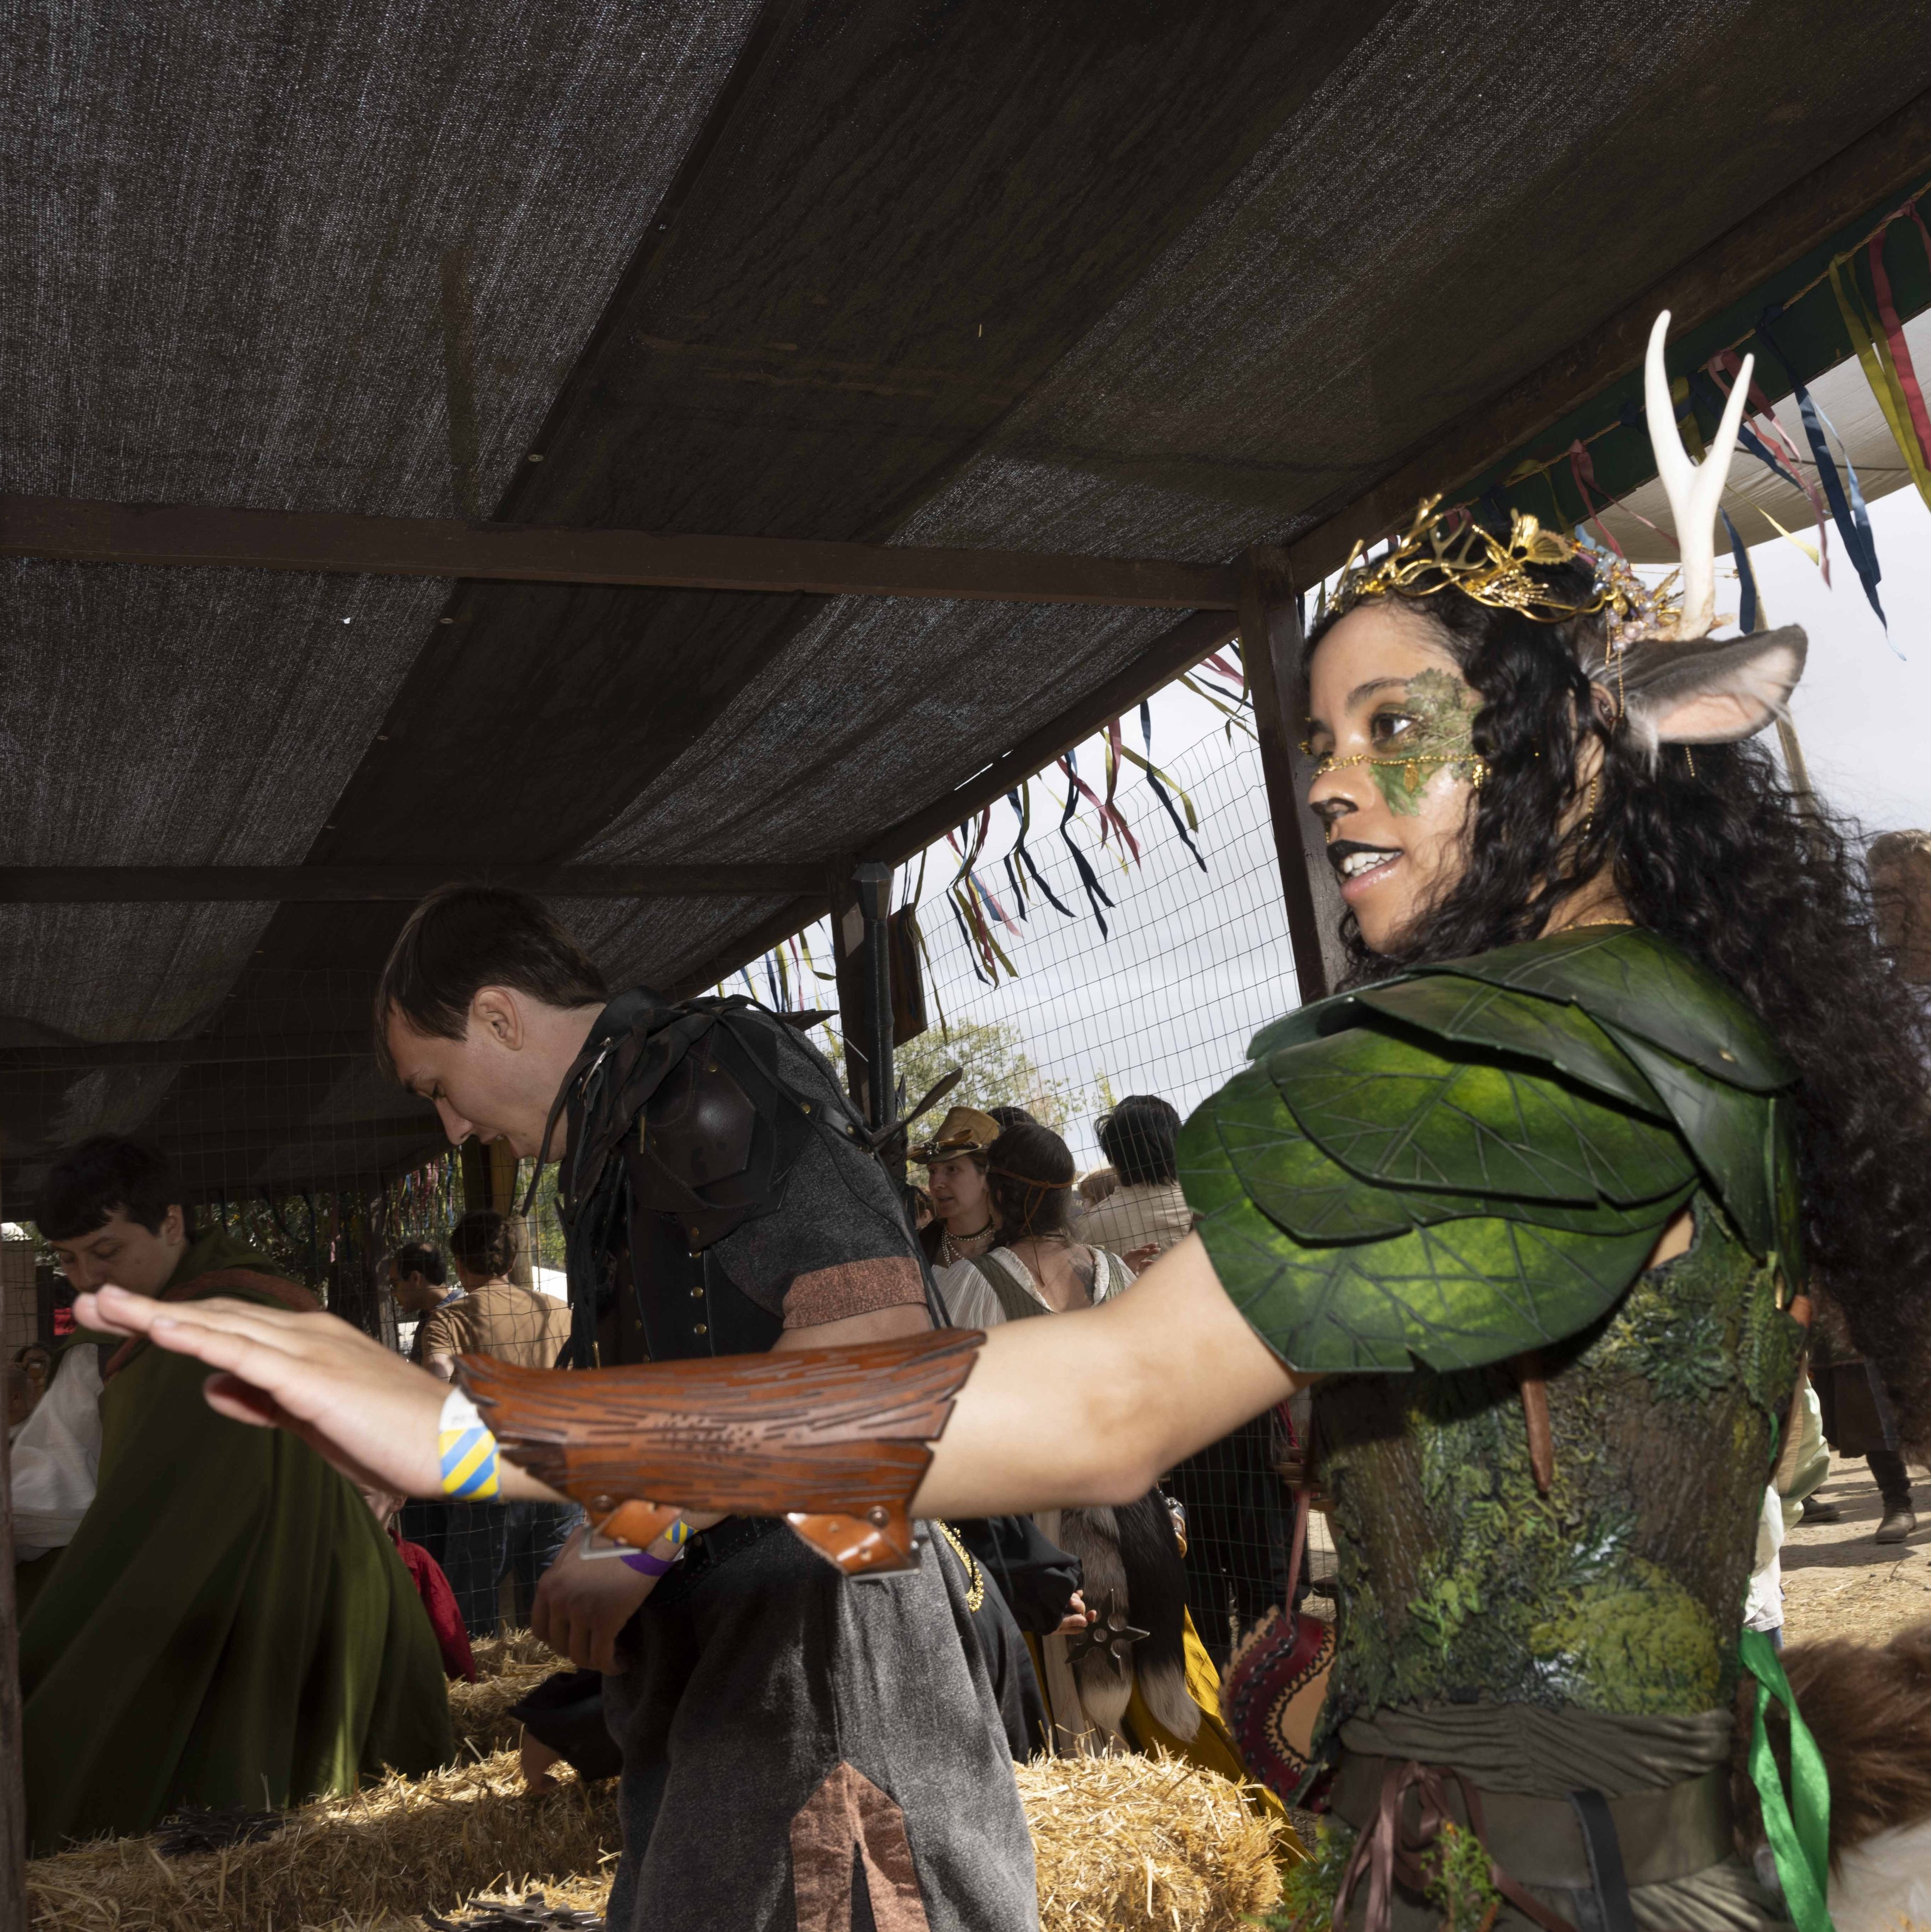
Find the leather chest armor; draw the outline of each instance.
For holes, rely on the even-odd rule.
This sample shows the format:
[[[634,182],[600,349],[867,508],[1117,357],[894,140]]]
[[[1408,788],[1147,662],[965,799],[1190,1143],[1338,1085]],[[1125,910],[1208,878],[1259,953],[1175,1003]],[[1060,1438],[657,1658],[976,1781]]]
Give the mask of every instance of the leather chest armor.
[[[781,1206],[790,1173],[811,1134],[844,1126],[842,1095],[799,1092],[781,1071],[774,1034],[781,1022],[739,1000],[707,1000],[672,1005],[641,989],[613,1001],[593,1031],[580,1071],[570,1085],[571,1151],[565,1162],[572,1305],[577,1309],[575,1353],[579,1366],[590,1365],[590,1340],[602,1364],[766,1352],[782,1330],[782,1318],[742,1291],[708,1252],[736,1228]]]

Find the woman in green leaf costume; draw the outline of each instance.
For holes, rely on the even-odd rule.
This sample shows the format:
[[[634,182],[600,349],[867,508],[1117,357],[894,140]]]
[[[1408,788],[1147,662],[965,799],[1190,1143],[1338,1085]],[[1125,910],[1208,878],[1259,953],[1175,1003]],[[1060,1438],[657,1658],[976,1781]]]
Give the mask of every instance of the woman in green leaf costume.
[[[559,1376],[474,1364],[469,1408],[339,1323],[211,1302],[166,1310],[107,1292],[81,1314],[203,1358],[225,1412],[291,1426],[395,1488],[436,1493],[439,1439],[501,1446],[505,1495],[573,1495],[616,1534],[655,1535],[671,1508],[778,1515],[850,1569],[917,1562],[907,1520],[1131,1501],[1180,1459],[1313,1382],[1318,1462],[1341,1550],[1340,1645],[1319,1742],[1348,1832],[1336,1924],[1432,1928],[1426,1892],[1444,1817],[1474,1828],[1502,1898],[1496,1925],[1753,1932],[1786,1922],[1825,1932],[1824,1790],[1800,1730],[1788,1803],[1756,1718],[1752,1759],[1785,1905],[1732,1852],[1728,1770],[1739,1673],[1781,1687],[1774,1655],[1740,1631],[1754,1535],[1815,1298],[1834,1301],[1921,1446],[1928,1372],[1927,1022],[1876,940],[1865,884],[1837,826],[1752,739],[1781,716],[1805,652],[1799,632],[1715,640],[1711,517],[1748,375],[1700,472],[1667,434],[1658,451],[1685,554],[1680,611],[1523,518],[1506,535],[1419,518],[1398,548],[1349,570],[1307,653],[1313,802],[1347,903],[1348,987],[1262,1032],[1251,1062],[1187,1124],[1180,1160],[1198,1231],[1105,1306],[967,1337],[951,1330],[852,1348]],[[459,1130],[535,1150],[553,1090],[521,1058],[557,1023],[508,970],[488,989],[531,1019],[430,1036],[391,1010],[388,1049]],[[1672,423],[1659,322],[1649,367],[1651,422]]]

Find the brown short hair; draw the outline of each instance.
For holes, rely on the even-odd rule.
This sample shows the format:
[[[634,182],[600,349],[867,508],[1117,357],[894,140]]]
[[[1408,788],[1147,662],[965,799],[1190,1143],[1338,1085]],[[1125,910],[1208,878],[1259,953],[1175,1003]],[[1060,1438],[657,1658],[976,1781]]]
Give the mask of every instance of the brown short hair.
[[[447,1237],[451,1252],[456,1262],[469,1273],[489,1277],[506,1276],[515,1258],[517,1246],[515,1232],[508,1216],[492,1210],[475,1210],[463,1216]]]
[[[103,1134],[90,1137],[61,1156],[53,1165],[40,1189],[35,1220],[41,1235],[49,1242],[79,1238],[100,1228],[117,1211],[152,1234],[158,1234],[170,1207],[181,1206],[184,1226],[192,1237],[192,1226],[181,1190],[163,1154],[152,1142],[126,1136]]]
[[[1008,1126],[991,1145],[988,1166],[989,1196],[998,1220],[1002,1243],[1027,1238],[1049,1238],[1066,1234],[1069,1226],[1069,1196],[1077,1170],[1066,1143],[1053,1130],[1033,1121]]]
[[[385,1039],[389,1018],[397,1014],[424,1037],[461,1040],[466,1034],[470,1005],[477,991],[486,986],[503,986],[556,1008],[604,1004],[610,996],[604,976],[563,926],[538,900],[501,887],[452,884],[433,892],[412,911],[385,964],[375,997],[374,1024],[377,1061],[392,1077],[395,1071]]]

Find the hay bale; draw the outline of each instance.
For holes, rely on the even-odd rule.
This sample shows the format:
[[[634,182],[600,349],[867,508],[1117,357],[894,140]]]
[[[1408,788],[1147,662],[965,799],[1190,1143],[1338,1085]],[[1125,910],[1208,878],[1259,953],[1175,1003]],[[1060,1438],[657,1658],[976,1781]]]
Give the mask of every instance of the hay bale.
[[[447,1915],[492,1896],[514,1900],[535,1886],[553,1903],[601,1911],[620,1840],[614,1782],[586,1786],[559,1766],[559,1788],[542,1796],[524,1790],[514,1750],[518,1726],[503,1714],[526,1690],[560,1664],[526,1631],[477,1644],[478,1684],[451,1686],[452,1715],[477,1761],[414,1780],[394,1776],[356,1796],[300,1807],[274,1838],[166,1859],[151,1839],[103,1840],[28,1865],[32,1924],[43,1932],[420,1932],[425,1908]],[[1247,1932],[1246,1915],[1267,1911],[1281,1896],[1276,1855],[1284,1828],[1251,1811],[1235,1784],[1166,1756],[1038,1760],[1017,1772],[1036,1852],[1042,1932]]]
[[[509,1708],[550,1673],[571,1667],[525,1629],[477,1641],[472,1646],[478,1674],[476,1683],[452,1682],[449,1688],[451,1720],[459,1748],[478,1760],[519,1744],[520,1723],[507,1715]]]
[[[1247,1916],[1265,1911],[1279,1900],[1282,1885],[1274,1853],[1283,1827],[1249,1809],[1236,1784],[1162,1754],[1157,1756],[1041,1759],[1017,1768],[1018,1781],[1035,1846],[1042,1932],[1249,1932]]]
[[[504,1751],[481,1762],[412,1780],[394,1775],[353,1797],[320,1801],[291,1812],[289,1825],[273,1839],[167,1860],[148,1839],[106,1839],[28,1864],[31,1922],[40,1932],[367,1932],[408,1925],[421,1932],[418,1914],[426,1906],[448,1912],[482,1892],[541,1888],[553,1900],[599,1910],[620,1840],[613,1783],[586,1786],[571,1778],[545,1795],[525,1791],[514,1754]]]

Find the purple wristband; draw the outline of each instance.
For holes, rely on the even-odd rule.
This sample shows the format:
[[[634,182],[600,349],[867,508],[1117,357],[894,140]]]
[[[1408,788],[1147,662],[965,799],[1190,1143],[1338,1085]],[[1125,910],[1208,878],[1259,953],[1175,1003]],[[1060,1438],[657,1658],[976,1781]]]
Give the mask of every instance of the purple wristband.
[[[652,1577],[661,1577],[675,1568],[681,1554],[681,1551],[667,1560],[652,1556],[647,1550],[625,1552],[620,1560],[634,1570]]]

